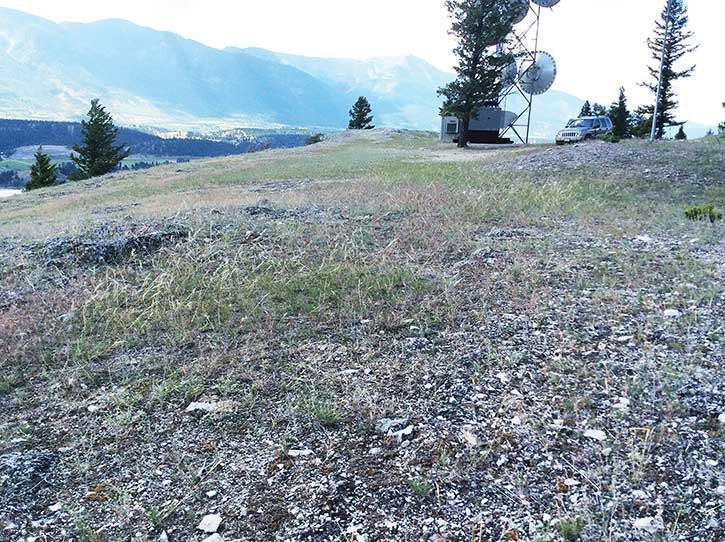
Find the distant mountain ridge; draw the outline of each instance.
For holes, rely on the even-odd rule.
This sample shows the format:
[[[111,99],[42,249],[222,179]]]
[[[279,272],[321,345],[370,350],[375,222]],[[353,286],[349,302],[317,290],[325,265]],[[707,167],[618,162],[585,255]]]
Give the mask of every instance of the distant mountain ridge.
[[[367,95],[373,106],[376,126],[435,130],[439,129],[437,89],[453,76],[414,56],[362,60],[302,57],[259,49],[215,49],[171,33],[141,27],[123,20],[107,20],[88,24],[56,23],[15,10],[0,8],[0,117],[63,120],[77,120],[86,112],[90,98],[100,97],[121,124],[171,127],[304,126],[334,129],[346,127],[348,109],[358,95]],[[536,139],[549,139],[566,120],[577,113],[583,101],[565,93],[554,91],[536,99],[533,134]]]

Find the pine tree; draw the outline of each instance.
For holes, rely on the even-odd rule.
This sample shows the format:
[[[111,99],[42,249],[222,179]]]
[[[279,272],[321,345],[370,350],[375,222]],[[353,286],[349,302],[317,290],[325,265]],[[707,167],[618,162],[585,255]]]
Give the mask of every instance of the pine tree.
[[[591,105],[589,101],[587,100],[584,104],[579,114],[579,118],[585,117],[589,117],[593,116],[593,113]]]
[[[661,88],[658,102],[655,137],[660,140],[664,135],[666,126],[677,124],[674,113],[678,106],[673,85],[679,79],[690,77],[695,69],[694,65],[684,69],[676,69],[676,64],[686,55],[696,50],[699,46],[693,46],[689,42],[694,34],[686,30],[689,20],[687,7],[684,0],[668,0],[671,4],[671,10],[669,26],[669,36],[665,44],[665,38],[668,16],[667,4],[663,11],[660,20],[656,21],[655,32],[655,37],[647,41],[655,64],[649,67],[650,81],[640,84],[657,96],[660,67],[660,62],[664,48],[664,65]],[[648,126],[651,132],[654,105],[642,107],[639,111],[649,121],[638,128],[640,132],[644,131]]]
[[[100,103],[98,99],[94,99],[91,103],[91,108],[88,113],[88,120],[82,122],[83,146],[73,146],[73,151],[78,154],[71,154],[71,160],[78,166],[78,172],[73,176],[73,180],[81,180],[107,174],[115,170],[122,161],[129,156],[130,150],[123,145],[115,145],[119,130],[114,124],[111,116]]]
[[[445,99],[440,113],[445,116],[454,116],[460,120],[461,132],[458,142],[458,147],[466,147],[468,143],[468,131],[472,115],[482,106],[488,103],[497,101],[501,92],[503,69],[514,60],[513,54],[497,54],[496,45],[506,45],[517,11],[510,9],[510,0],[446,0],[445,5],[452,19],[450,34],[456,38],[457,44],[454,53],[458,60],[456,68],[456,79],[438,90],[438,95]]]
[[[366,97],[360,96],[349,112],[350,118],[348,129],[364,130],[373,129],[374,125],[371,124],[374,117],[371,115],[372,111],[372,107]]]
[[[57,166],[52,163],[50,156],[44,153],[41,145],[35,154],[35,163],[31,166],[30,179],[24,190],[29,191],[54,185],[57,181]]]
[[[718,125],[719,135],[721,137],[725,137],[725,122],[722,123]],[[723,108],[725,108],[725,102],[723,102]]]
[[[631,136],[631,115],[627,105],[627,100],[624,87],[621,86],[618,99],[610,106],[609,115],[613,125],[613,135],[622,138]]]
[[[592,106],[592,112],[593,116],[606,116],[608,115],[608,111],[606,107],[600,104],[596,103]]]
[[[681,124],[678,131],[675,136],[675,140],[687,140],[687,136],[684,130],[684,125]]]

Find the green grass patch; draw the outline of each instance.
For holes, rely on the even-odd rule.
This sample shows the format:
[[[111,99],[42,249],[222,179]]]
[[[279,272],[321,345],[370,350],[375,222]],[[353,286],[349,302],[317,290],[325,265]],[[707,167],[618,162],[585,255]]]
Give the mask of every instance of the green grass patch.
[[[358,322],[363,319],[381,321],[395,318],[398,302],[423,292],[428,287],[425,281],[406,268],[370,264],[351,259],[314,261],[303,261],[282,257],[264,259],[239,253],[234,257],[218,258],[217,247],[206,247],[194,253],[178,254],[168,253],[154,262],[151,270],[125,269],[111,270],[83,307],[69,347],[70,357],[77,361],[88,361],[128,347],[149,344],[181,345],[196,341],[205,335],[221,335],[227,337],[259,329],[292,330],[292,321],[305,320],[314,332],[316,325],[335,325]]]

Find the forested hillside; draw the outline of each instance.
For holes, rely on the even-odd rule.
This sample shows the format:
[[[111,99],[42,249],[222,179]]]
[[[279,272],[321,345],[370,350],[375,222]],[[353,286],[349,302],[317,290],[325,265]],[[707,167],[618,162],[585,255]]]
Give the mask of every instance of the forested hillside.
[[[228,156],[273,147],[289,147],[303,144],[305,136],[300,134],[277,134],[230,141],[217,141],[195,138],[163,138],[136,130],[121,127],[119,141],[131,147],[131,154],[157,156],[180,156],[194,158]],[[70,122],[38,121],[0,119],[0,154],[10,155],[18,147],[46,145],[57,145],[70,147],[81,142],[81,124]]]

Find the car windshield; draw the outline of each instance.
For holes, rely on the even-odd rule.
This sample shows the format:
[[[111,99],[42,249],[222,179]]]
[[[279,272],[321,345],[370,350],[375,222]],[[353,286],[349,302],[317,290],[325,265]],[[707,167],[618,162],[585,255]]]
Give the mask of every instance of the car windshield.
[[[594,119],[573,119],[567,124],[567,128],[588,128],[592,127],[594,123]]]

